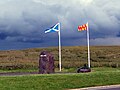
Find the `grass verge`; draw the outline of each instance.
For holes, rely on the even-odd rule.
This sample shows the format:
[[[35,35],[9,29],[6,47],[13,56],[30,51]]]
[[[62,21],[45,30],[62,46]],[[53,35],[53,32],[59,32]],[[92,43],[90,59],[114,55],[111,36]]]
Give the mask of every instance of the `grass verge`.
[[[47,75],[49,74],[41,75],[33,75],[27,76],[29,75],[23,76],[12,76],[14,77],[8,76],[1,76],[0,79],[0,90],[60,90],[76,88],[80,88],[93,86],[110,85],[116,84],[120,84],[120,69],[114,68],[92,68],[93,72],[89,73],[83,73],[75,74],[77,73],[65,74],[51,74]]]

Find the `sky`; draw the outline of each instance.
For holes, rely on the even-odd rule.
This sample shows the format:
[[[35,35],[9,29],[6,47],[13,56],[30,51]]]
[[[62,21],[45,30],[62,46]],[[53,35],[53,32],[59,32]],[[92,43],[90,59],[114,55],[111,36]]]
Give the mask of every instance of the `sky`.
[[[44,31],[59,22],[61,23],[61,40],[62,46],[85,46],[87,45],[86,36],[86,31],[79,32],[77,31],[78,25],[80,25],[84,24],[88,22],[89,24],[90,40],[90,44],[91,46],[96,45],[120,45],[120,0],[0,0],[0,50],[6,50],[21,49],[32,48],[45,47],[49,47],[58,46],[58,34],[56,33],[51,33],[45,34]]]

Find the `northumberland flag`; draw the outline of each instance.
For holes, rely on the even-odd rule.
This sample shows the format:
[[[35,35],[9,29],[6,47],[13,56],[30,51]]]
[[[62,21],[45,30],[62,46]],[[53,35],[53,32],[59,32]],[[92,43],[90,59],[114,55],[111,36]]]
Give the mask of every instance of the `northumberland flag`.
[[[83,31],[88,29],[88,23],[84,24],[80,26],[78,26],[78,31]]]
[[[86,30],[87,32],[87,38],[88,50],[88,66],[90,69],[90,52],[89,45],[90,47],[89,42],[89,30],[87,29],[89,29],[88,25],[88,21],[87,23],[80,26],[78,26],[78,31],[82,31]]]
[[[53,27],[52,27],[49,29],[45,30],[45,33],[54,32],[59,32],[60,27],[60,23],[55,24]]]

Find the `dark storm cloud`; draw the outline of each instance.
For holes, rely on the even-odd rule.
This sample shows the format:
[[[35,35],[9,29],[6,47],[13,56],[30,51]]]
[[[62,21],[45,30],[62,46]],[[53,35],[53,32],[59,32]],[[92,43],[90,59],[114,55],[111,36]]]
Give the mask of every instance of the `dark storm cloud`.
[[[31,39],[27,38],[20,38],[16,41],[20,42],[24,42],[33,43],[42,43],[43,41],[42,40],[37,38],[38,39],[34,38],[29,38]]]
[[[109,42],[114,40],[114,44],[118,45],[119,40],[120,36],[120,8],[119,3],[120,5],[120,0],[115,0],[117,1],[111,0],[61,0],[1,0],[0,3],[0,39],[3,40],[2,42],[21,43],[20,45],[23,47],[20,48],[24,48],[24,45],[22,46],[22,43],[28,45],[27,43],[29,43],[28,47],[43,46],[53,46],[57,45],[58,39],[57,33],[48,34],[44,34],[44,30],[50,27],[59,22],[61,23],[61,33],[62,45],[85,45],[86,43],[86,32],[78,32],[77,29],[78,25],[82,25],[88,21],[89,23],[90,37],[91,45],[107,44],[111,43]],[[112,41],[111,45],[113,45]],[[17,44],[16,47],[17,49]]]
[[[7,34],[2,32],[1,34],[0,32],[0,39],[4,39],[2,40],[6,39],[7,35]]]
[[[0,34],[0,39],[2,40],[6,40],[7,37],[16,37],[20,35],[18,32],[11,32],[1,31]]]
[[[117,37],[120,37],[120,31],[119,34],[118,33]]]

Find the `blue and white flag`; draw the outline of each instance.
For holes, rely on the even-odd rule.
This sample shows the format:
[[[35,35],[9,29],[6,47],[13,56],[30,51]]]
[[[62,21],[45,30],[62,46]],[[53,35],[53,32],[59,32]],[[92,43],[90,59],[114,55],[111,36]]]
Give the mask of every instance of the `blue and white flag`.
[[[56,32],[58,32],[59,42],[59,64],[60,72],[62,67],[61,66],[61,40],[60,36],[61,38],[60,33],[60,23],[55,24],[53,27],[52,27],[49,29],[45,30],[45,33]]]
[[[53,27],[52,27],[49,29],[45,30],[45,33],[54,32],[59,32],[60,28],[60,23],[55,24]]]

